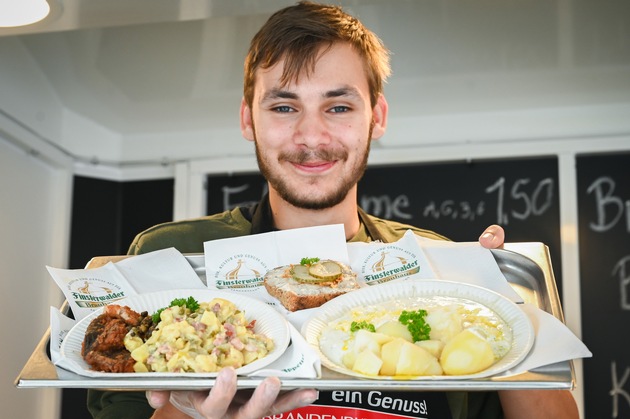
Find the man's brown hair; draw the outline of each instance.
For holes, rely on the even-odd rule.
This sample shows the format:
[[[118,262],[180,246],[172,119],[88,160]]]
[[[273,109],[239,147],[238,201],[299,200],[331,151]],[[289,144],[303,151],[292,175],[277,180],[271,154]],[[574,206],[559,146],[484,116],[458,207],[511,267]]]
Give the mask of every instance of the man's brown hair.
[[[270,68],[284,58],[284,70],[280,81],[284,85],[292,81],[297,81],[300,75],[308,75],[313,71],[317,57],[321,47],[329,48],[336,42],[346,42],[353,46],[363,59],[370,92],[371,106],[375,105],[378,97],[383,91],[383,85],[390,73],[389,54],[380,39],[357,19],[345,12],[338,6],[318,4],[306,1],[301,1],[295,5],[284,8],[274,13],[253,38],[245,61],[244,82],[244,96],[247,104],[252,108],[256,70]]]

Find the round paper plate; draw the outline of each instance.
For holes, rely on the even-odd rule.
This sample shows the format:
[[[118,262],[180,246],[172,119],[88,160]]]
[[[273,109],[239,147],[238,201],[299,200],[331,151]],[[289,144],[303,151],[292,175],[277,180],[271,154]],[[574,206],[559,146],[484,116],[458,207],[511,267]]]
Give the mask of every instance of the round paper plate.
[[[408,281],[371,286],[337,297],[321,306],[316,315],[303,325],[302,332],[308,342],[318,353],[324,366],[332,370],[345,374],[358,377],[383,380],[446,380],[479,378],[491,376],[505,371],[521,362],[529,352],[534,342],[535,333],[531,322],[523,310],[510,300],[497,293],[477,286],[442,280],[408,280]],[[432,297],[448,297],[469,300],[483,305],[501,317],[512,330],[513,336],[511,348],[505,356],[486,370],[471,375],[409,376],[368,376],[349,369],[330,360],[322,351],[319,345],[319,339],[324,328],[347,313],[353,308],[366,307],[397,300],[427,299]]]
[[[232,292],[200,289],[190,289],[188,290],[172,290],[136,295],[117,301],[116,304],[128,306],[138,312],[147,311],[151,313],[169,305],[174,298],[187,298],[191,296],[200,302],[207,302],[215,298],[221,298],[233,302],[240,310],[244,311],[248,321],[256,320],[254,329],[255,333],[264,335],[273,339],[275,348],[263,358],[235,370],[238,375],[246,375],[266,367],[280,357],[286,349],[290,340],[289,326],[286,320],[279,312],[258,300]],[[219,373],[196,373],[188,372],[184,373],[166,372],[130,373],[108,373],[91,370],[89,366],[81,356],[81,346],[89,323],[104,311],[100,309],[82,319],[69,331],[60,348],[60,354],[63,361],[62,366],[84,376],[95,377],[140,377],[173,377],[177,376],[198,377],[214,377]]]

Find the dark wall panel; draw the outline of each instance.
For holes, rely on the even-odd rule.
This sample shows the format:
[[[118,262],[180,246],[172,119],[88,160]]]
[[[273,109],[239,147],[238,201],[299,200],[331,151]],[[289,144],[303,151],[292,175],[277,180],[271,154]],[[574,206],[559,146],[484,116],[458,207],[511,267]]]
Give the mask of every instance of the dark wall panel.
[[[580,281],[581,294],[582,339],[593,353],[593,357],[584,360],[584,390],[585,412],[587,418],[630,418],[630,353],[626,344],[629,333],[630,315],[630,153],[578,155],[576,160],[578,188]]]
[[[75,269],[83,268],[92,257],[97,256],[125,254],[135,235],[141,231],[156,224],[173,220],[173,193],[174,179],[144,181],[120,182],[75,176],[74,182],[71,230],[70,257],[70,268]],[[64,389],[62,397],[61,419],[83,419],[91,417],[86,407],[86,389]]]

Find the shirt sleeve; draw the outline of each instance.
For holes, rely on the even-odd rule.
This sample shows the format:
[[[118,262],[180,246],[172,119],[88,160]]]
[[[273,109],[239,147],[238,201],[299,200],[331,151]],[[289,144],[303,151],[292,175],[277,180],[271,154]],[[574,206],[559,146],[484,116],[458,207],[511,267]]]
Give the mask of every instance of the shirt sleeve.
[[[148,419],[153,415],[154,409],[149,405],[144,392],[134,392],[126,391],[122,392],[93,390],[88,390],[87,401],[87,406],[88,410],[94,419]]]

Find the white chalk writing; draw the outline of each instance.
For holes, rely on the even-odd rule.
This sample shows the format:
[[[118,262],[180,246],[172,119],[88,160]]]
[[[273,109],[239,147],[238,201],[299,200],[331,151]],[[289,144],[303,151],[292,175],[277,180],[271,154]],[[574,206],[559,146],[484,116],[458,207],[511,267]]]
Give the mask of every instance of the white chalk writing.
[[[619,411],[619,397],[623,398],[630,407],[630,394],[623,389],[630,374],[630,368],[626,368],[621,379],[622,380],[618,380],[616,362],[612,360],[611,367],[612,388],[609,392],[612,398],[612,418],[617,418]]]
[[[613,178],[604,176],[597,179],[588,187],[586,192],[594,195],[597,214],[597,220],[589,223],[589,227],[596,232],[604,232],[613,228],[617,223],[621,222],[625,212],[626,231],[630,233],[630,200],[624,201],[618,196],[614,195],[616,184]]]

